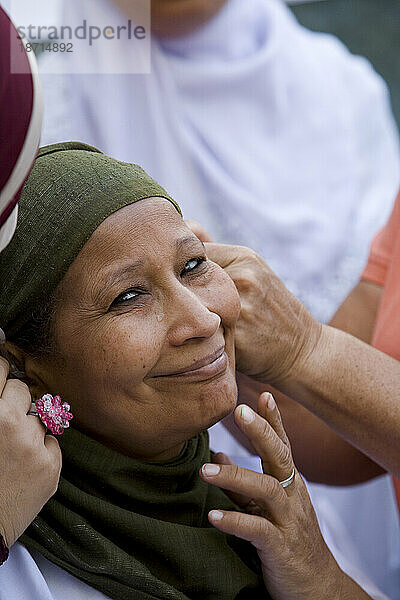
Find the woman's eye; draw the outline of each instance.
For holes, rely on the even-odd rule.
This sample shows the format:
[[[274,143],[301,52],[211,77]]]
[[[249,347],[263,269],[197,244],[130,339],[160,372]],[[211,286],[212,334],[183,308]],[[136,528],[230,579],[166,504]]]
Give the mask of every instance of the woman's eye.
[[[138,296],[142,295],[141,294],[140,290],[132,289],[124,292],[117,296],[110,306],[110,309],[114,307],[130,301],[135,300]]]
[[[182,275],[189,273],[193,271],[197,268],[203,263],[207,260],[203,257],[198,257],[196,258],[190,259],[185,265],[183,270],[181,274]]]

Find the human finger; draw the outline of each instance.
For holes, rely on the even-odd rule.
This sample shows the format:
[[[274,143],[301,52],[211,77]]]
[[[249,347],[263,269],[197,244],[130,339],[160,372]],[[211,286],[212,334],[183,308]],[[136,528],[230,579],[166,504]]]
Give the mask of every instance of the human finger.
[[[279,481],[286,480],[292,473],[294,466],[293,460],[290,448],[283,442],[265,418],[254,411],[249,407],[245,405],[240,405],[235,410],[234,417],[236,423],[247,437],[262,460],[263,470],[274,477]]]
[[[284,524],[287,511],[288,498],[283,489],[275,478],[240,467],[236,465],[219,465],[207,463],[201,469],[201,478],[208,483],[243,497],[247,499],[246,505],[241,507],[247,512],[271,518],[275,523]]]
[[[229,498],[239,506],[243,508],[249,504],[249,497],[244,494],[240,494],[232,492],[225,490]],[[213,462],[219,465],[231,465],[236,466],[236,464],[229,456],[224,453],[220,452],[213,455]]]
[[[199,238],[203,243],[206,242],[212,242],[213,240],[210,234],[209,233],[201,224],[194,220],[188,219],[190,220],[185,220],[185,224],[191,229],[198,239]]]
[[[226,511],[218,510],[211,510],[208,514],[208,521],[219,530],[225,533],[236,536],[253,544],[258,550],[264,550],[266,540],[276,536],[278,532],[274,525],[264,517],[233,511]]]
[[[1,406],[2,410],[13,411],[17,408],[26,414],[31,406],[31,395],[28,386],[23,382],[17,379],[8,379],[3,391]]]
[[[262,417],[266,419],[275,432],[285,445],[286,445],[290,448],[291,446],[285,430],[283,424],[280,412],[278,408],[273,395],[269,392],[264,392],[260,394],[258,401],[258,412]]]
[[[0,398],[2,395],[2,393],[6,383],[9,372],[9,365],[8,361],[4,358],[0,356]]]

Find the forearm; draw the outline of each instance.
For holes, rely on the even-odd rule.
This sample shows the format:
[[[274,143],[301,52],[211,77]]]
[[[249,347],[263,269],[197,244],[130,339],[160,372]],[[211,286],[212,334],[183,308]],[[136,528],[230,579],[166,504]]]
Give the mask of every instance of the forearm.
[[[321,336],[313,353],[299,365],[291,378],[279,386],[283,392],[295,399],[320,418],[330,427],[384,468],[396,475],[400,475],[400,366],[399,362],[345,333],[328,326],[323,326]]]

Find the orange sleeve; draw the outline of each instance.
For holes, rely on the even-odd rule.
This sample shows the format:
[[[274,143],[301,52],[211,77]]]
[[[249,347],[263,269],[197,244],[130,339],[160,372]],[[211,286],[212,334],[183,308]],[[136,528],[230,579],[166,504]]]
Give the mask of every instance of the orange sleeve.
[[[361,276],[362,280],[370,281],[379,285],[383,286],[385,282],[387,270],[393,255],[396,239],[400,232],[400,193],[395,202],[393,210],[388,222],[378,233],[372,241],[369,258],[366,266]]]

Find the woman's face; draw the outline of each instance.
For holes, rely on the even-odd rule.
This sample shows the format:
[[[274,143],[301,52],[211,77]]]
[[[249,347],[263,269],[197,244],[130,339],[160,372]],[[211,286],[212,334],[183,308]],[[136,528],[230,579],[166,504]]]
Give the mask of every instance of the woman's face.
[[[235,286],[221,268],[207,259],[202,244],[187,227],[171,203],[161,198],[149,198],[121,209],[105,220],[92,235],[68,271],[61,285],[61,299],[55,317],[55,336],[59,354],[40,364],[39,370],[44,392],[60,393],[64,400],[68,401],[75,416],[75,426],[110,446],[128,455],[151,460],[162,460],[178,454],[184,441],[227,415],[236,406],[236,392],[234,358],[234,330],[240,306]]]
[[[167,37],[180,35],[189,33],[204,24],[214,16],[226,2],[228,0],[152,0],[151,5],[151,28],[153,34]],[[114,0],[114,3],[118,5],[126,14],[136,20],[138,16],[138,8],[132,0]]]

